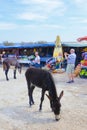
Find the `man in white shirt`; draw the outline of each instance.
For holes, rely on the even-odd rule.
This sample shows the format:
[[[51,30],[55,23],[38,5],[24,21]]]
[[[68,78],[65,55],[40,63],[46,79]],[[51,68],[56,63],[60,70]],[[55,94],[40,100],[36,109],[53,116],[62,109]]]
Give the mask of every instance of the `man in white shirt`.
[[[65,54],[65,59],[67,59],[67,66],[66,71],[68,75],[69,81],[66,83],[73,83],[74,81],[74,70],[75,66],[76,58],[75,50],[74,49],[70,49],[70,54],[65,53],[64,56]]]

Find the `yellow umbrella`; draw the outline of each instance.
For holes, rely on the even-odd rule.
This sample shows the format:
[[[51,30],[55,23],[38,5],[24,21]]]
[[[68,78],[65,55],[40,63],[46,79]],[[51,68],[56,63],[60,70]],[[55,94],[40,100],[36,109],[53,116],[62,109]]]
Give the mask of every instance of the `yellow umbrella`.
[[[56,41],[53,53],[53,57],[57,59],[59,62],[60,60],[60,56],[63,60],[63,54],[62,45],[60,40],[60,36],[57,36],[56,39]]]

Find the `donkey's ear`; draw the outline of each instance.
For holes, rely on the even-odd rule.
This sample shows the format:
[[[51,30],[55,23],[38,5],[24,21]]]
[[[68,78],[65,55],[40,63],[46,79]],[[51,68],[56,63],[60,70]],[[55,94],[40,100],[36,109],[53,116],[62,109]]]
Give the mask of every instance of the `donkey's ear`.
[[[59,101],[61,99],[64,94],[64,91],[62,90],[59,96]]]
[[[46,96],[47,96],[50,101],[51,99],[51,97],[50,96],[46,94]]]

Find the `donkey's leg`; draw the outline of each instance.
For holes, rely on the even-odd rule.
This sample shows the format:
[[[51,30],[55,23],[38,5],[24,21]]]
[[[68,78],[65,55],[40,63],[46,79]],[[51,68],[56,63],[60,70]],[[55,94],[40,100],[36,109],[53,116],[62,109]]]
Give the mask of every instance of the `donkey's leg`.
[[[53,112],[53,102],[54,101],[50,100],[50,107],[52,110]]]
[[[14,79],[16,79],[16,69],[14,69]]]
[[[7,69],[6,71],[5,69],[6,80],[10,80],[8,78],[8,73],[9,69]]]
[[[44,98],[45,90],[42,89],[42,93],[40,106],[39,107],[39,111],[43,110],[42,109],[42,105]]]
[[[29,100],[29,104],[31,107],[32,103],[31,92],[31,85],[30,80],[29,82],[27,78],[28,91]]]
[[[50,99],[50,107],[52,110],[53,112],[53,102],[51,98]],[[52,91],[49,91],[49,95],[52,95]]]
[[[33,91],[35,87],[33,84],[30,88],[31,93],[30,94],[31,99],[31,103],[34,104],[33,95]]]

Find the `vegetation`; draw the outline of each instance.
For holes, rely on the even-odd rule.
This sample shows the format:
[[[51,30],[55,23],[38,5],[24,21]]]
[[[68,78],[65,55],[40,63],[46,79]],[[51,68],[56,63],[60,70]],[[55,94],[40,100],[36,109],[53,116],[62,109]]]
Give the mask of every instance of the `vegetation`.
[[[5,41],[4,43],[3,41],[3,45],[8,46],[12,46],[16,44],[12,42]]]

